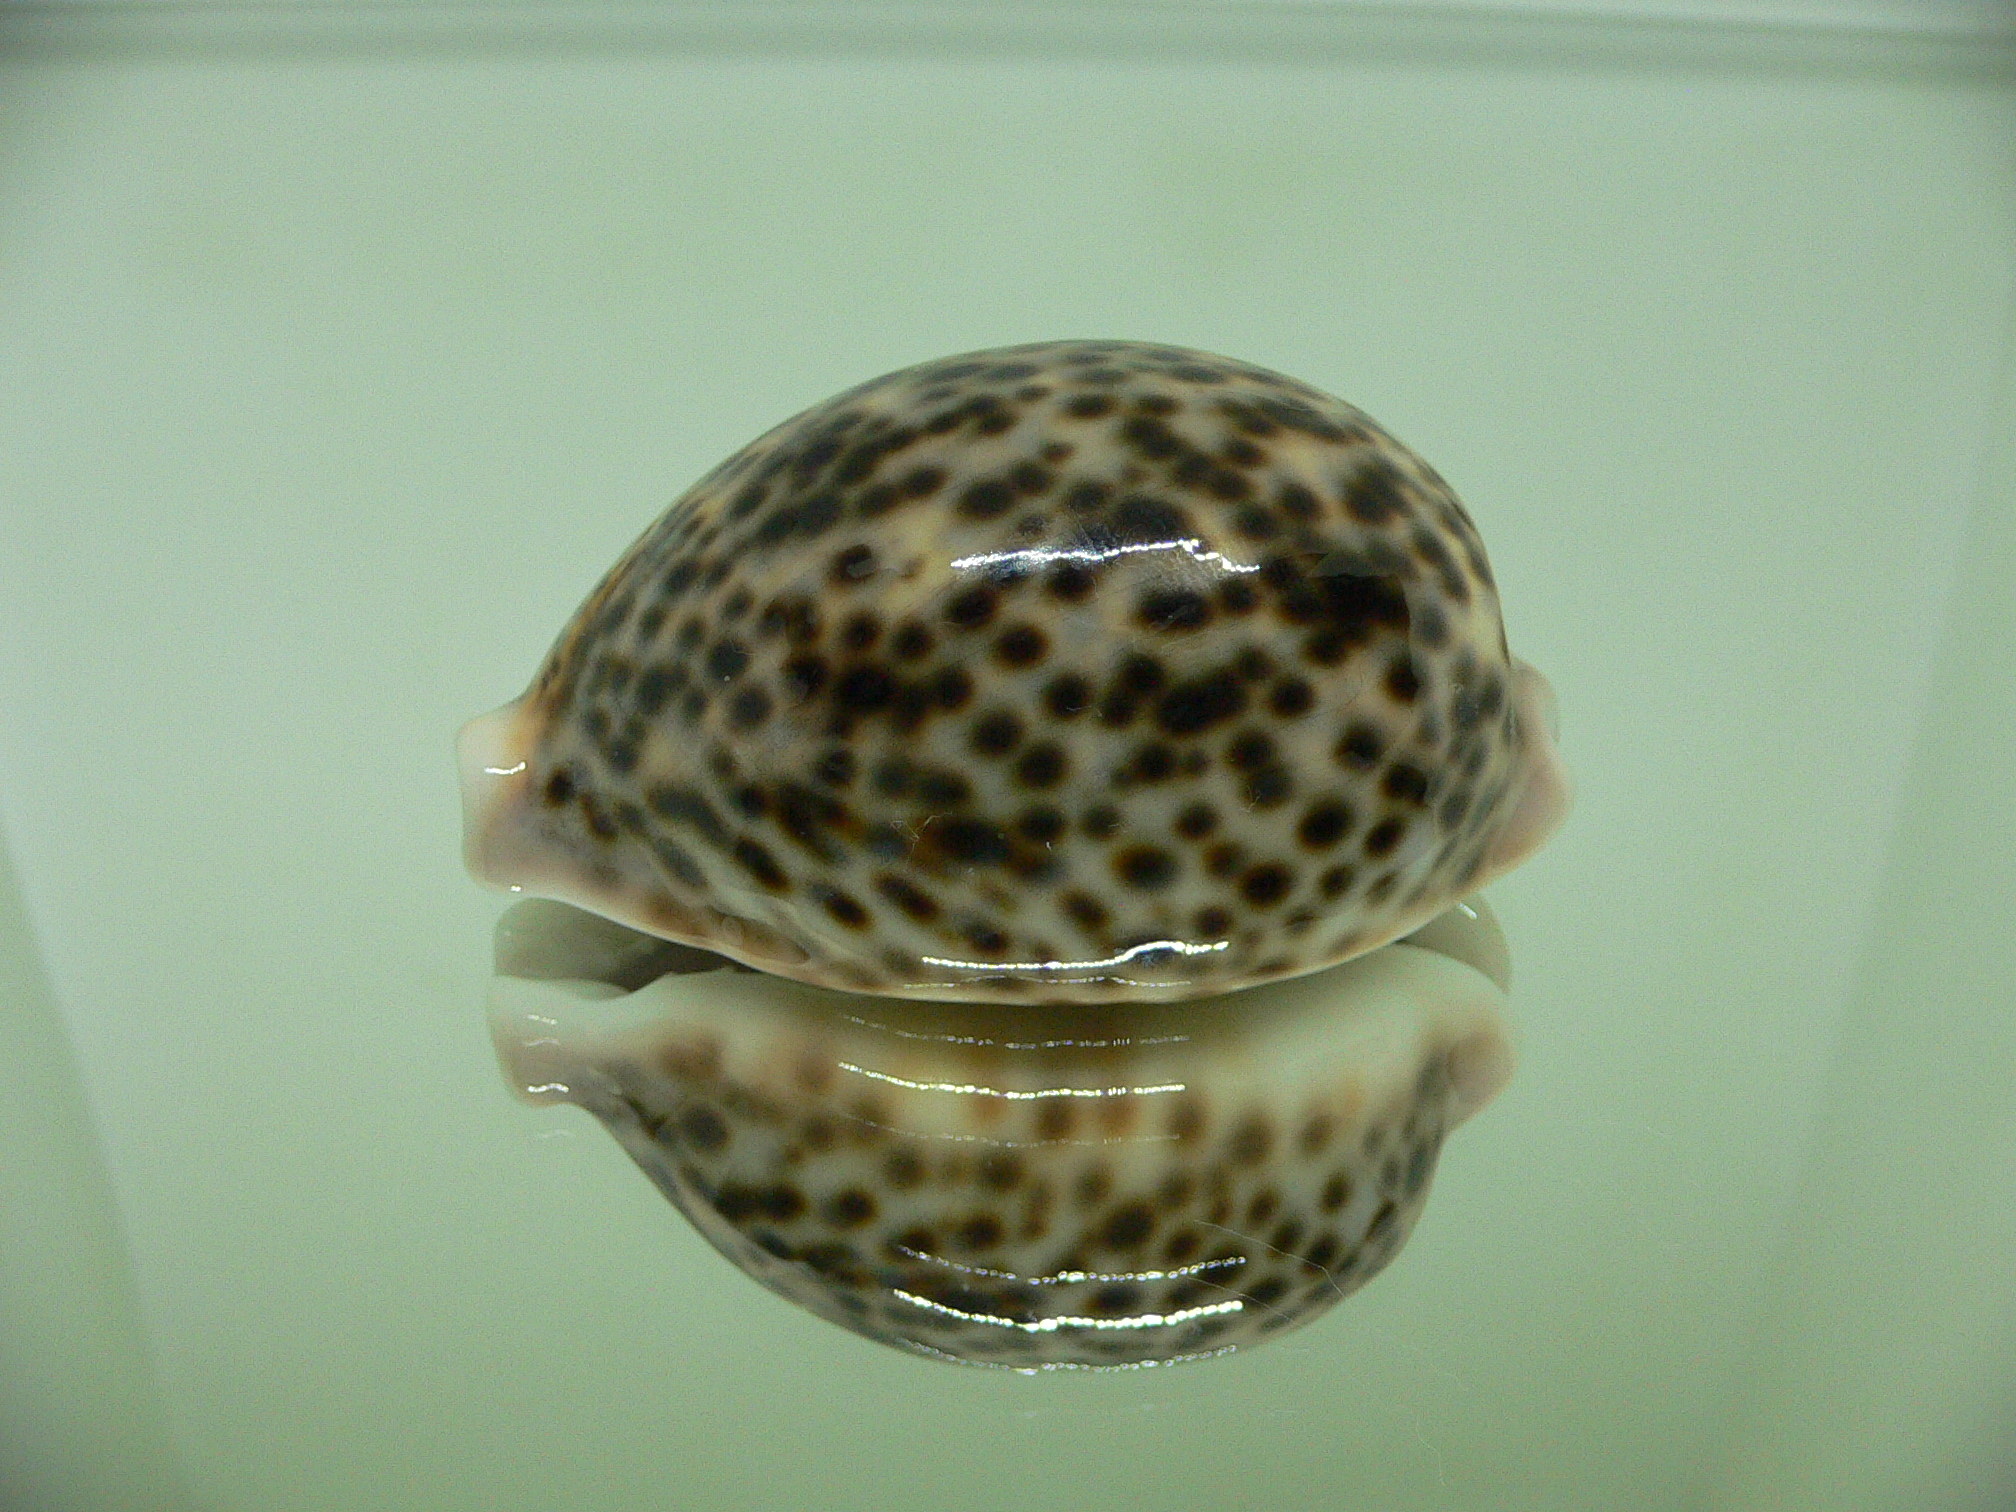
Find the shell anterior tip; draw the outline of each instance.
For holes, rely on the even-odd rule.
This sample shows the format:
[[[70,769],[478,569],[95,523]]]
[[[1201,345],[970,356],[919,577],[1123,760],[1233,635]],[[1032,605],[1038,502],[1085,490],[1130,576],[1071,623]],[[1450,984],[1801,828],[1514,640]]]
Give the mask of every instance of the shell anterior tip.
[[[465,866],[474,878],[496,888],[520,891],[513,878],[502,873],[496,840],[503,815],[526,786],[529,761],[520,700],[467,722],[457,734],[456,745],[462,804]]]

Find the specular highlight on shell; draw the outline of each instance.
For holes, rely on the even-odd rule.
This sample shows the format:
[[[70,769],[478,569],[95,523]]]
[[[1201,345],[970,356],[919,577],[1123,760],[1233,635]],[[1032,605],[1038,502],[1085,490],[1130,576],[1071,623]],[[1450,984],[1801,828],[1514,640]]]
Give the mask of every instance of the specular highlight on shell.
[[[566,629],[525,697],[464,732],[471,864],[478,874],[810,983],[865,993],[1029,1003],[1191,997],[1315,971],[1399,938],[1518,860],[1552,828],[1564,802],[1538,675],[1510,658],[1488,560],[1469,515],[1435,471],[1355,408],[1296,381],[1231,359],[1135,342],[1055,342],[929,362],[857,387],[770,431],[697,482],[617,563]]]

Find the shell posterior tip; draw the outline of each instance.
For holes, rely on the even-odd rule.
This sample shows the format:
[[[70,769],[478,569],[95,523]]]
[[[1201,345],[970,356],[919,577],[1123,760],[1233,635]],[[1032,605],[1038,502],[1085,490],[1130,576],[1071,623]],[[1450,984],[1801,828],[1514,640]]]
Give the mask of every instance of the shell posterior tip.
[[[1486,854],[1481,881],[1505,873],[1536,852],[1563,825],[1573,805],[1573,786],[1558,748],[1559,728],[1558,700],[1550,683],[1537,669],[1522,661],[1515,664],[1515,701],[1526,744],[1526,768],[1523,781],[1508,816]]]

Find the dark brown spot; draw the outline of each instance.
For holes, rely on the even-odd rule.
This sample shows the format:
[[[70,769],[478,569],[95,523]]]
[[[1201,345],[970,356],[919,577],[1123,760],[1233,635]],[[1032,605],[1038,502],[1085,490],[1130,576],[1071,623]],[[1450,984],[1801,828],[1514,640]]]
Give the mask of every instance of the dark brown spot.
[[[1056,809],[1045,806],[1027,810],[1017,819],[1017,831],[1025,838],[1037,844],[1050,844],[1061,838],[1066,827],[1064,816]]]
[[[1226,747],[1226,759],[1233,768],[1240,771],[1251,772],[1273,762],[1276,754],[1272,740],[1262,732],[1248,730],[1237,737]]]
[[[736,842],[732,853],[735,859],[762,887],[774,892],[788,891],[789,879],[767,849],[757,842],[744,838]]]
[[[1101,723],[1112,728],[1123,728],[1133,720],[1139,709],[1139,697],[1122,689],[1116,688],[1109,691],[1100,702],[1099,717]]]
[[[857,544],[837,553],[832,560],[828,578],[837,586],[852,587],[876,573],[878,563],[874,550],[865,544]]]
[[[1077,603],[1086,598],[1096,585],[1096,574],[1088,565],[1077,562],[1064,562],[1054,567],[1046,578],[1045,589],[1050,596],[1064,603]]]
[[[1381,525],[1406,512],[1407,505],[1398,473],[1391,465],[1382,461],[1374,461],[1360,470],[1343,490],[1343,504],[1354,519],[1366,524]]]
[[[712,647],[707,657],[705,665],[707,675],[714,680],[723,682],[732,681],[746,669],[749,659],[747,651],[738,640],[726,636]]]
[[[786,690],[795,699],[801,702],[816,696],[827,680],[828,670],[825,662],[815,655],[801,654],[787,660],[782,670],[782,681]]]
[[[1208,938],[1222,937],[1231,929],[1233,921],[1230,912],[1222,907],[1214,905],[1198,909],[1194,922],[1198,933]]]
[[[1011,488],[1020,496],[1033,497],[1046,492],[1054,483],[1054,475],[1048,470],[1032,460],[1025,460],[1016,464],[1010,469],[1007,480]]]
[[[661,1052],[661,1063],[668,1074],[677,1079],[689,1081],[711,1081],[721,1073],[721,1045],[709,1035],[690,1041],[674,1041]]]
[[[1066,673],[1053,678],[1044,689],[1043,700],[1045,707],[1052,716],[1061,719],[1069,719],[1083,712],[1092,703],[1093,691],[1088,680],[1077,673]]]
[[[1155,712],[1157,722],[1164,731],[1175,736],[1193,735],[1245,712],[1248,696],[1242,681],[1233,672],[1221,671],[1176,683],[1158,702]]]
[[[1313,1156],[1321,1152],[1328,1144],[1334,1131],[1334,1120],[1329,1114],[1320,1112],[1311,1115],[1305,1123],[1299,1138],[1300,1149],[1305,1156]]]
[[[1127,1251],[1140,1247],[1152,1234],[1155,1224],[1155,1213],[1145,1202],[1132,1202],[1119,1207],[1108,1218],[1098,1231],[1097,1242],[1104,1248],[1117,1251]]]
[[[1377,824],[1367,833],[1364,843],[1364,852],[1375,857],[1383,857],[1393,852],[1407,827],[1406,821],[1396,817],[1388,817]]]
[[[1169,1132],[1179,1144],[1192,1145],[1202,1134],[1206,1121],[1205,1111],[1200,1101],[1193,1097],[1184,1097],[1171,1108],[1168,1123]]]
[[[1263,767],[1249,775],[1242,786],[1242,795],[1247,806],[1256,809],[1270,809],[1277,807],[1289,797],[1292,791],[1292,779],[1286,767],[1278,763]]]
[[[1268,1308],[1285,1294],[1289,1283],[1278,1277],[1268,1277],[1245,1289],[1242,1295],[1256,1306]]]
[[[1167,886],[1174,878],[1177,868],[1176,860],[1167,852],[1151,846],[1135,846],[1122,851],[1114,860],[1114,870],[1126,884],[1139,890],[1154,890]]]
[[[953,1230],[954,1241],[968,1251],[986,1250],[999,1244],[1006,1233],[1001,1220],[995,1213],[982,1211],[974,1214],[961,1221]]]
[[[1314,494],[1305,485],[1289,482],[1282,486],[1277,496],[1277,503],[1282,512],[1292,519],[1305,522],[1312,520],[1320,513],[1320,506]]]
[[[1043,634],[1033,626],[1022,624],[1009,629],[995,643],[994,658],[1002,665],[1013,668],[1027,667],[1040,661],[1047,652],[1048,644]]]
[[[826,1221],[835,1228],[848,1229],[856,1228],[873,1220],[877,1210],[874,1200],[868,1193],[857,1188],[849,1188],[837,1194],[826,1203],[823,1212]]]
[[[1314,700],[1313,691],[1309,683],[1300,678],[1288,678],[1276,684],[1270,692],[1268,702],[1270,710],[1277,716],[1285,719],[1298,717],[1312,708]]]
[[[1240,892],[1247,902],[1257,908],[1272,907],[1286,897],[1293,885],[1293,874],[1287,867],[1278,863],[1268,862],[1249,868],[1240,879]]]
[[[1249,503],[1237,510],[1233,516],[1233,525],[1238,534],[1249,541],[1260,542],[1271,539],[1280,532],[1280,522],[1270,510],[1259,504]]]
[[[1040,790],[1055,786],[1063,777],[1068,769],[1068,763],[1063,749],[1054,742],[1042,742],[1028,748],[1016,764],[1017,778],[1025,787]]]
[[[996,865],[1007,859],[1009,852],[1008,838],[1001,826],[989,821],[961,816],[937,817],[922,830],[922,837],[928,848],[956,861],[977,865]]]
[[[1155,588],[1144,593],[1137,603],[1136,619],[1146,629],[1167,632],[1188,632],[1204,628],[1213,617],[1212,605],[1204,595],[1193,590],[1178,588]]]
[[[1263,1114],[1253,1113],[1242,1119],[1232,1132],[1227,1147],[1229,1156],[1236,1164],[1253,1165],[1266,1157],[1273,1145],[1273,1129]]]
[[[978,1176],[981,1185],[991,1190],[1005,1192],[1013,1189],[1021,1183],[1024,1173],[1021,1158],[1009,1151],[994,1151],[982,1157],[978,1167]]]
[[[994,616],[998,608],[998,594],[991,587],[980,585],[963,590],[952,597],[946,606],[945,619],[958,629],[969,630],[984,627]]]
[[[1447,642],[1449,631],[1446,616],[1439,606],[1431,602],[1414,606],[1412,610],[1412,633],[1419,643],[1431,649],[1439,648]]]
[[[914,620],[908,620],[899,625],[891,639],[891,650],[900,660],[913,661],[921,659],[929,654],[935,643],[930,631],[922,624]]]
[[[878,665],[864,665],[850,668],[836,680],[833,690],[834,701],[842,710],[856,714],[868,714],[887,707],[896,694],[897,686],[890,674]]]
[[[960,516],[972,520],[987,520],[995,518],[1009,509],[1014,502],[1014,491],[1008,483],[999,479],[983,479],[968,485],[960,495],[957,506]]]
[[[668,704],[674,694],[684,688],[688,679],[688,673],[684,667],[655,666],[646,670],[636,683],[632,693],[632,708],[637,717],[647,720],[656,718]]]
[[[1364,770],[1377,763],[1384,749],[1384,743],[1376,728],[1361,722],[1355,722],[1348,726],[1338,742],[1334,752],[1335,758],[1340,764],[1355,770]]]
[[[1419,692],[1422,684],[1418,669],[1411,656],[1403,651],[1393,659],[1387,670],[1384,685],[1388,693],[1398,702],[1411,704]]]
[[[822,1115],[815,1114],[805,1119],[800,1128],[799,1139],[806,1148],[815,1153],[824,1153],[836,1144],[838,1136],[831,1120]],[[797,1079],[801,1088],[816,1095],[829,1090],[834,1076],[834,1069],[829,1061],[814,1057],[799,1066]]]
[[[1129,1316],[1136,1312],[1141,1302],[1140,1287],[1124,1282],[1101,1287],[1090,1296],[1087,1303],[1088,1314],[1096,1317],[1113,1318]]]
[[[1382,789],[1388,797],[1417,806],[1425,803],[1429,785],[1428,775],[1419,768],[1406,763],[1396,763],[1387,770],[1382,781]]]
[[[1123,658],[1114,681],[1117,689],[1134,696],[1152,696],[1162,688],[1166,681],[1166,672],[1161,663],[1152,656],[1137,653]]]
[[[1072,921],[1087,931],[1096,931],[1108,922],[1109,914],[1105,906],[1096,899],[1082,892],[1073,891],[1063,894],[1058,904]]]
[[[800,1249],[798,1258],[811,1270],[843,1286],[857,1288],[867,1284],[867,1277],[851,1247],[837,1241],[817,1241]],[[847,1300],[858,1302],[860,1298],[848,1296]]]
[[[858,611],[848,617],[841,628],[840,639],[844,648],[855,653],[870,649],[880,637],[882,628],[879,618],[869,611]]]
[[[817,899],[830,916],[845,927],[852,929],[861,929],[867,927],[871,917],[867,909],[856,900],[845,893],[824,885],[814,889]]]
[[[901,797],[911,792],[915,785],[917,769],[906,757],[894,756],[878,760],[873,770],[872,781],[876,791],[886,797]]]
[[[968,922],[962,929],[962,936],[977,954],[987,959],[997,959],[1006,953],[1010,944],[1009,936],[992,924],[981,920]]]
[[[1021,738],[1021,725],[1014,715],[1004,710],[995,710],[983,715],[975,722],[969,740],[970,747],[977,754],[985,756],[1001,756],[1014,748]]]
[[[726,1124],[718,1112],[706,1105],[690,1105],[677,1119],[677,1130],[688,1145],[704,1154],[717,1154],[727,1147],[730,1135]]]
[[[1314,849],[1321,849],[1335,844],[1350,829],[1351,817],[1349,808],[1341,802],[1332,800],[1319,803],[1309,809],[1298,826],[1298,837],[1305,846]]]

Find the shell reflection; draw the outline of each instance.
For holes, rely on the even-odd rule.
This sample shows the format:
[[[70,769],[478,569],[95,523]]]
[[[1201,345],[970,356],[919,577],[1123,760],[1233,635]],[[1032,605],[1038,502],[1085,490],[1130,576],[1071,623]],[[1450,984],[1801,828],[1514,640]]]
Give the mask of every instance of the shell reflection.
[[[1411,938],[1321,972],[1224,997],[1176,1003],[1023,1009],[934,1003],[842,993],[755,972],[554,902],[521,902],[499,924],[491,1013],[498,1050],[511,1084],[534,1102],[572,1101],[595,1115],[721,1253],[774,1291],[863,1336],[926,1356],[1023,1370],[1142,1366],[1244,1349],[1307,1322],[1376,1275],[1395,1256],[1420,1214],[1443,1136],[1501,1088],[1512,1064],[1503,1021],[1507,952],[1490,912],[1476,899],[1447,912]]]

